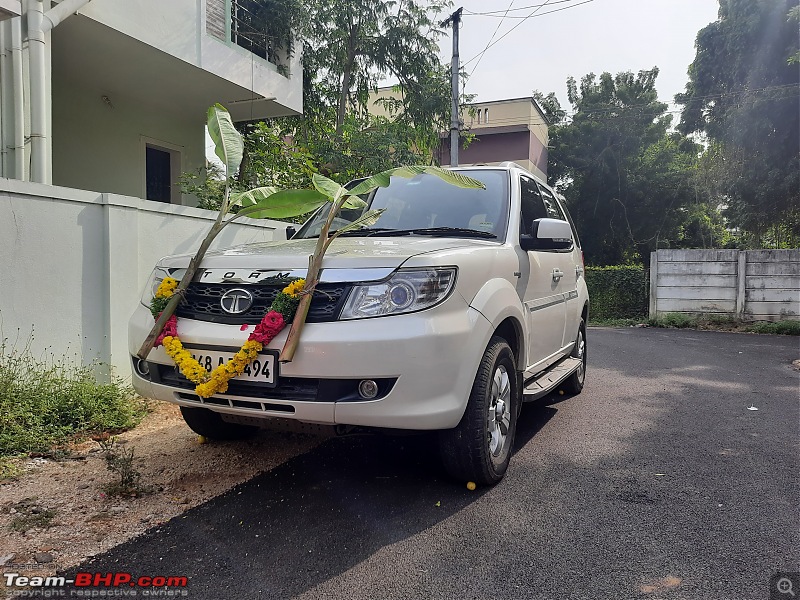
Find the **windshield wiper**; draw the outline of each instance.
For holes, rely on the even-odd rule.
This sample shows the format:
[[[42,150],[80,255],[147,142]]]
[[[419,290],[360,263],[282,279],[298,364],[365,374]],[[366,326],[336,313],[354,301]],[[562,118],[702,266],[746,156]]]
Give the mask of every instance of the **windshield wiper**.
[[[421,235],[446,237],[450,236],[459,237],[471,237],[496,239],[498,237],[494,233],[467,228],[449,227],[429,227],[425,228],[404,229],[382,228],[367,228],[352,230],[344,232],[340,235],[344,236],[365,237],[374,235],[384,237],[394,236]]]
[[[425,228],[418,228],[410,230],[413,234],[439,236],[445,237],[452,236],[463,237],[498,238],[495,234],[491,232],[484,231],[467,228],[451,227],[429,227]]]
[[[401,230],[390,228],[363,228],[347,231],[342,233],[341,236],[351,236],[358,237],[363,236],[365,237],[374,235],[387,236],[394,236],[411,235],[411,230]]]

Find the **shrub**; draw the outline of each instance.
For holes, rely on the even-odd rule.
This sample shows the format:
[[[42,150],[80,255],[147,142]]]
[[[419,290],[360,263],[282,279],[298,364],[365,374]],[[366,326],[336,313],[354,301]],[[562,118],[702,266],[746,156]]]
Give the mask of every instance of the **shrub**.
[[[623,266],[586,267],[585,276],[590,298],[590,320],[595,321],[605,321],[611,319],[635,319],[647,316],[649,308],[649,297],[648,274],[643,267],[635,265]]]
[[[652,326],[667,328],[695,328],[698,323],[698,319],[695,315],[682,313],[666,313],[650,320],[649,322]]]
[[[648,320],[650,326],[669,328],[684,328],[706,330],[716,330],[784,335],[800,335],[800,321],[793,321],[787,320],[775,322],[746,322],[729,315],[678,313],[667,313]]]
[[[755,333],[790,335],[800,336],[800,321],[796,321],[784,320],[786,321],[770,322],[761,322],[752,324],[749,326],[749,330]]]
[[[3,341],[0,345],[0,457],[29,452],[45,452],[71,438],[101,431],[121,431],[135,426],[146,413],[145,405],[137,399],[132,389],[114,377],[107,383],[98,382],[92,367],[69,364],[65,359],[46,361],[34,358],[27,347],[21,351],[8,348]]]
[[[135,466],[134,453],[134,448],[124,448],[117,444],[117,439],[114,435],[108,438],[97,440],[103,453],[108,470],[118,477],[118,481],[106,484],[102,487],[109,496],[136,496],[151,492],[152,488],[141,483],[141,474]]]

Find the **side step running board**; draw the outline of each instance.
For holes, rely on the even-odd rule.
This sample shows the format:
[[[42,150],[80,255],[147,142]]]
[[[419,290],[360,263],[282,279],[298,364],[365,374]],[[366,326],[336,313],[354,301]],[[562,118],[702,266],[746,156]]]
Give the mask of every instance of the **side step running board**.
[[[535,400],[555,390],[559,384],[569,377],[581,364],[581,359],[577,358],[569,357],[544,372],[536,378],[526,382],[523,392],[523,402]]]

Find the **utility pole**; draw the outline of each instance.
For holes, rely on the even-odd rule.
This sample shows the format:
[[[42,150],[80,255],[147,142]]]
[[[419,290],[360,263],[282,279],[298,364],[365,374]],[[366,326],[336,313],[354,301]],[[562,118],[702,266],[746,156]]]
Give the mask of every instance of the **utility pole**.
[[[451,93],[452,97],[451,102],[450,152],[450,166],[454,167],[459,165],[458,153],[459,149],[459,132],[460,128],[459,105],[459,28],[463,7],[460,7],[447,19],[441,23],[441,27],[447,27],[452,21],[453,29],[453,46],[451,68]]]

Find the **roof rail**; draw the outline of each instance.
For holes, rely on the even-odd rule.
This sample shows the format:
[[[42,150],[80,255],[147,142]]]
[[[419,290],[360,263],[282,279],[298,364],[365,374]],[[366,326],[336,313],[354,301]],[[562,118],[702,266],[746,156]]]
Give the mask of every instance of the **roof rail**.
[[[527,169],[526,169],[517,163],[513,161],[505,161],[501,163],[497,166],[505,167],[509,167],[518,168],[527,171]]]

